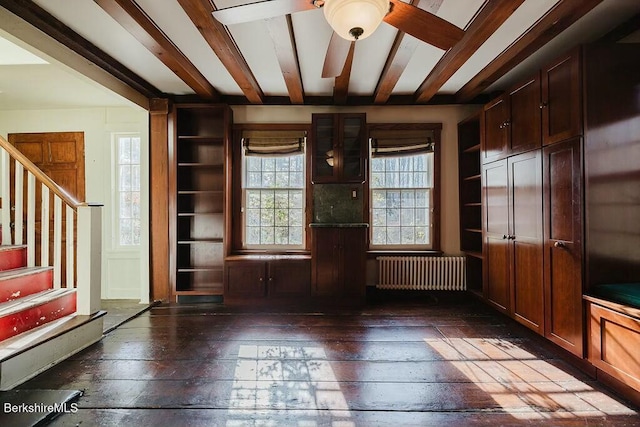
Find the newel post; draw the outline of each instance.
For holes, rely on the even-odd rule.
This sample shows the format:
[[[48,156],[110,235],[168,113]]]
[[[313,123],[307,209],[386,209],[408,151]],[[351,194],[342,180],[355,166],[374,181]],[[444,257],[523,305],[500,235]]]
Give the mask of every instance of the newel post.
[[[102,234],[102,204],[87,204],[77,207],[77,313],[81,315],[92,315],[101,309],[101,294]]]

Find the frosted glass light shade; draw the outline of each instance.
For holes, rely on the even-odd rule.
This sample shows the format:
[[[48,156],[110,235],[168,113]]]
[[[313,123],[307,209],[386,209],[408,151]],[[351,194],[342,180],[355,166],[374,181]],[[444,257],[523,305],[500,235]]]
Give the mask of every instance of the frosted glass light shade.
[[[389,11],[389,0],[326,0],[323,8],[325,17],[327,21],[336,33],[343,38],[352,41],[357,39],[361,40],[372,34],[382,21],[384,17]],[[362,29],[362,35],[356,35],[358,31],[351,31],[358,28]]]

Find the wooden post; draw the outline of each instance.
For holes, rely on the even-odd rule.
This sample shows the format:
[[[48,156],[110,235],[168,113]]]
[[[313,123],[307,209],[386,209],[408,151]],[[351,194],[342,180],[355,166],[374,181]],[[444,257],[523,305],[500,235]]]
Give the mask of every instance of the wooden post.
[[[77,264],[78,268],[77,283],[77,313],[81,315],[89,315],[95,313],[101,309],[101,278],[102,248],[102,204],[87,204],[77,207]]]

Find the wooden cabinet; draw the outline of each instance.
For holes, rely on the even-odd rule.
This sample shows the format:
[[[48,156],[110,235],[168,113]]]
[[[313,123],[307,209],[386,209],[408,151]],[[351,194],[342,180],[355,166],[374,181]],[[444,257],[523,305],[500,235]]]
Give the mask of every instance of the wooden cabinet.
[[[460,235],[460,248],[466,255],[466,273],[467,289],[473,292],[482,293],[482,213],[481,178],[480,145],[480,120],[481,114],[477,113],[458,124],[458,148],[459,182]]]
[[[510,155],[541,147],[541,109],[540,78],[537,74],[515,86],[506,93],[485,106],[482,123],[483,144],[482,149],[482,162],[488,162],[500,159]]]
[[[579,137],[546,147],[543,151],[544,215],[544,273],[546,314],[545,325],[545,336],[560,346],[580,357],[584,356],[583,343],[582,296],[583,287],[582,260],[583,245],[582,240],[583,229],[582,188],[582,142]]]
[[[310,294],[310,280],[311,276],[310,261],[308,257],[300,257],[296,258],[288,257],[280,258],[275,256],[268,260],[263,259],[238,256],[227,259],[225,266],[225,290],[224,297],[225,303],[241,302],[258,303],[262,300],[272,302],[277,302],[276,300],[286,300],[301,303],[307,302]]]
[[[366,279],[367,227],[317,227],[313,229],[312,262],[312,293],[314,297],[330,297],[334,303],[351,303],[358,304],[364,302]]]
[[[366,133],[366,114],[354,113],[352,114],[312,114],[312,182],[317,183],[333,183],[337,182],[350,183],[363,183],[366,177],[365,162],[367,156]]]
[[[581,135],[582,131],[582,90],[581,57],[580,49],[577,48],[547,65],[541,70],[542,80],[542,132],[543,146]]]
[[[177,299],[182,295],[223,295],[223,262],[225,254],[224,242],[225,228],[224,212],[225,200],[225,160],[231,120],[231,110],[226,106],[198,104],[183,104],[175,106],[172,117],[175,130],[174,138],[170,143],[170,185],[173,190],[170,196],[170,237],[171,255],[170,259],[172,292]]]
[[[484,237],[485,271],[485,297],[501,311],[513,315],[515,319],[532,329],[542,333],[544,325],[542,251],[542,171],[540,150],[535,150],[485,165],[483,172],[484,181],[485,231]]]

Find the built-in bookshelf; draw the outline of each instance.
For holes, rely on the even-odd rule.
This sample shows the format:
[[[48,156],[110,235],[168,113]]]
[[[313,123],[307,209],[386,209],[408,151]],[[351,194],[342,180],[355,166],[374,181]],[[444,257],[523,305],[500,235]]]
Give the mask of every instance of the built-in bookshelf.
[[[224,290],[223,265],[225,254],[225,224],[224,217],[225,195],[225,149],[229,135],[230,112],[227,106],[191,104],[183,105],[178,104],[174,108],[175,139],[172,153],[173,157],[175,188],[175,199],[172,205],[174,226],[172,232],[174,255],[171,260],[173,264],[173,292],[177,299],[182,295],[222,295]]]
[[[480,119],[481,111],[458,123],[458,152],[459,186],[460,226],[460,247],[466,256],[466,266],[467,288],[473,292],[481,293],[483,277],[482,272],[482,262],[483,258],[482,247],[482,205],[481,182],[480,139]]]

